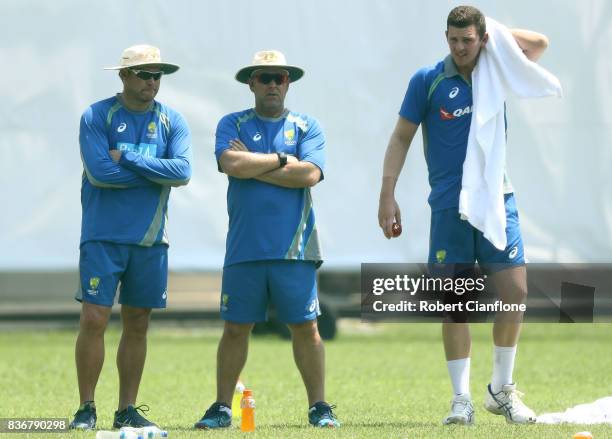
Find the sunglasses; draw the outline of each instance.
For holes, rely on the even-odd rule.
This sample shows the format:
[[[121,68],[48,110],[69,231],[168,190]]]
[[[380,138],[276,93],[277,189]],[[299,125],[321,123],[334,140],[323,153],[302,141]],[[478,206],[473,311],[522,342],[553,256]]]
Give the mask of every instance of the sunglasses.
[[[152,72],[144,70],[129,69],[140,79],[147,81],[146,80],[152,79],[156,81],[160,79],[163,74],[163,72]]]
[[[283,73],[258,73],[255,77],[259,82],[265,85],[269,84],[273,81],[278,85],[284,84],[289,79],[287,74]]]

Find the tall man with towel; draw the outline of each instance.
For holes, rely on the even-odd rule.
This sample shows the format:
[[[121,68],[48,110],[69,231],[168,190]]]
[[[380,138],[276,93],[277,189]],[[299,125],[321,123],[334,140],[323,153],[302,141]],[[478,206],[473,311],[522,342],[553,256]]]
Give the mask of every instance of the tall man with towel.
[[[446,36],[450,54],[436,65],[420,69],[411,79],[386,151],[379,205],[379,224],[387,238],[393,237],[393,223],[401,224],[400,208],[393,193],[410,145],[421,122],[431,191],[428,201],[432,210],[430,236],[429,264],[473,264],[477,261],[483,269],[492,274],[489,278],[504,303],[523,303],[527,294],[525,263],[517,210],[512,188],[505,174],[505,118],[501,124],[504,144],[500,146],[503,153],[497,154],[499,201],[501,212],[502,239],[491,240],[492,234],[484,227],[475,226],[471,217],[460,210],[460,193],[463,200],[466,188],[468,144],[476,134],[473,130],[472,112],[476,111],[477,69],[483,62],[492,43],[483,14],[472,6],[458,6],[448,15]],[[495,414],[504,415],[509,423],[531,423],[536,421],[535,413],[522,402],[512,377],[522,313],[506,313],[497,315],[493,329],[494,349],[494,363],[492,379],[486,390],[485,408]],[[450,413],[444,420],[443,424],[473,424],[474,412],[469,386],[471,338],[468,325],[454,315],[446,315],[443,325],[443,338],[448,368],[454,393]],[[534,63],[548,46],[547,37],[535,32],[516,29],[508,30],[499,24],[516,53],[519,76],[522,69],[542,69]],[[493,213],[484,202],[477,206],[469,206],[471,210]],[[470,187],[477,195],[486,192],[484,184]],[[490,224],[494,215],[484,215]],[[500,110],[504,118],[504,98]],[[502,83],[501,77],[492,82]],[[545,92],[539,95],[554,94]]]

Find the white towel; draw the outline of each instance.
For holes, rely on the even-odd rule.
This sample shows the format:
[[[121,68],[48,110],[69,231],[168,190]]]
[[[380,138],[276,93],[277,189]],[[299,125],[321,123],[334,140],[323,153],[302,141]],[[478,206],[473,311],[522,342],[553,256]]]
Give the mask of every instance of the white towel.
[[[459,202],[459,211],[463,219],[466,219],[477,229],[498,249],[503,250],[506,246],[506,220],[503,189],[506,147],[504,104],[507,96],[529,97],[562,96],[562,91],[559,79],[537,64],[527,59],[509,31],[505,26],[488,17],[486,21],[487,32],[489,36],[488,42],[481,52],[476,66],[472,73],[473,108],[466,155],[463,167],[462,187]]]
[[[598,424],[605,423],[612,424],[612,397],[605,397],[589,404],[581,404],[568,409],[563,412],[542,414],[537,416],[537,423],[550,424],[570,423],[573,424]]]

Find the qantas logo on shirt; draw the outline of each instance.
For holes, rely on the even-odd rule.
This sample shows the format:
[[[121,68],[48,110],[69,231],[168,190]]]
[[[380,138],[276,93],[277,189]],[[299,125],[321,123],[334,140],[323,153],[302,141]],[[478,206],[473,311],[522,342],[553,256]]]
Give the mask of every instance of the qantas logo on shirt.
[[[459,108],[453,111],[452,113],[447,111],[442,107],[440,107],[439,111],[441,120],[450,120],[472,113],[473,107],[474,106],[468,106],[464,108]]]

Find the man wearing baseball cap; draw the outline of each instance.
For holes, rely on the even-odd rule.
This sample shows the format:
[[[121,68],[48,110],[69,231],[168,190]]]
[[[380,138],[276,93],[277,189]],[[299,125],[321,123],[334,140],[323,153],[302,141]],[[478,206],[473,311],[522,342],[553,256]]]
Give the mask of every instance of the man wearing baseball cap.
[[[81,117],[79,139],[84,170],[81,189],[82,219],[79,268],[80,285],[75,299],[82,303],[79,334],[76,343],[76,364],[81,405],[69,427],[75,429],[95,429],[97,419],[94,393],[104,360],[104,334],[118,287],[121,283],[118,301],[121,305],[122,334],[117,354],[117,365],[119,373],[119,402],[113,424],[113,428],[155,426],[141,414],[148,410],[147,406],[134,407],[146,357],[146,337],[150,313],[153,308],[165,308],[167,295],[167,258],[168,240],[166,232],[167,204],[171,188],[188,184],[191,174],[191,137],[187,123],[179,113],[154,99],[159,89],[162,76],[176,72],[179,66],[161,61],[160,49],[146,45],[137,45],[124,49],[119,65],[106,69],[117,70],[124,90],[115,96],[95,103],[88,107]]]
[[[248,85],[255,98],[255,107],[224,116],[217,126],[215,152],[220,170],[228,175],[227,203],[229,220],[221,293],[221,316],[225,323],[217,357],[217,399],[194,426],[200,429],[230,427],[232,397],[238,377],[246,362],[249,336],[255,322],[265,321],[268,304],[273,302],[279,318],[291,329],[294,358],[306,388],[309,406],[308,417],[311,424],[318,427],[336,427],[340,425],[324,397],[324,351],[317,325],[319,310],[316,281],[316,269],[322,262],[310,188],[322,180],[325,161],[325,139],[317,121],[307,115],[285,109],[284,100],[290,84],[300,79],[305,72],[299,67],[288,65],[283,54],[275,49],[255,53],[252,64],[239,70],[235,77],[240,82]]]

